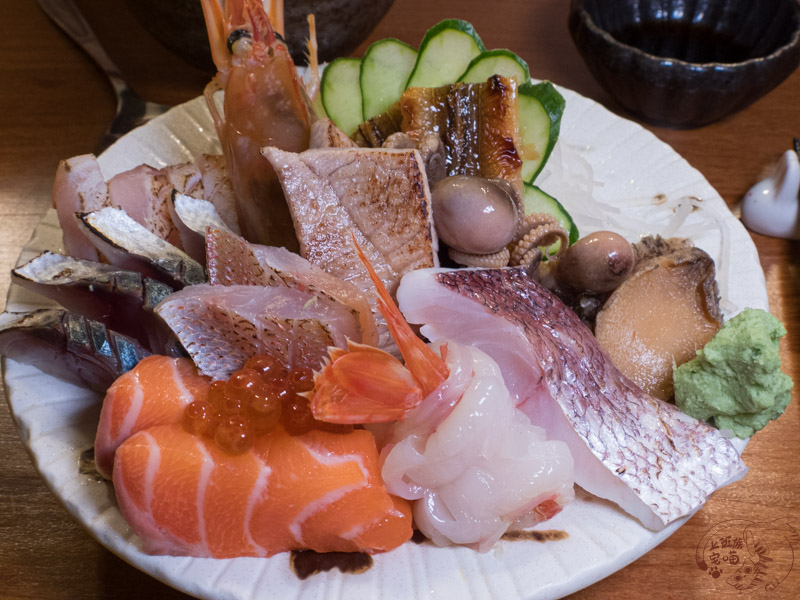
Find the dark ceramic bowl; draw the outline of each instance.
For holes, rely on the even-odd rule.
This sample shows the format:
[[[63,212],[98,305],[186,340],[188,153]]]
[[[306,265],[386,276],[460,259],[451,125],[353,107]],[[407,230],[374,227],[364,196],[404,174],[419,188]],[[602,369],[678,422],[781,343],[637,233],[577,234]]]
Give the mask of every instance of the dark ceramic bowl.
[[[305,46],[308,35],[307,15],[314,12],[316,21],[319,61],[325,62],[350,53],[368,36],[391,6],[394,0],[292,0],[284,3],[286,40],[293,58],[297,64],[305,64]],[[139,23],[165,47],[191,64],[211,73],[215,72],[211,56],[200,0],[125,0],[126,4]]]
[[[800,4],[795,0],[571,0],[569,28],[574,42],[594,77],[623,107],[646,122],[680,128],[699,127],[743,109],[767,93],[792,73],[800,63]]]

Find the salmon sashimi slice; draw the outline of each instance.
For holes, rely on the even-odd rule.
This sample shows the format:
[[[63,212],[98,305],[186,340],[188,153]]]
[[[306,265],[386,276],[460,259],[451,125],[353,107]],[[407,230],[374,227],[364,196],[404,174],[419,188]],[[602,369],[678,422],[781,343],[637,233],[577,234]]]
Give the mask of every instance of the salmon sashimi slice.
[[[373,435],[364,429],[341,434],[315,430],[300,436],[290,436],[280,427],[256,439],[253,447],[241,455],[226,454],[213,441],[187,433],[179,424],[156,426],[131,436],[117,451],[114,468],[114,485],[122,514],[141,539],[147,553],[222,558],[245,556],[265,557],[293,549],[310,549],[320,552],[381,552],[393,549],[411,538],[412,530],[409,503],[389,495],[380,479],[378,454]]]
[[[276,170],[292,214],[302,256],[331,274],[355,284],[370,300],[380,337],[379,347],[388,349],[394,346],[377,305],[377,299],[371,281],[352,244],[352,234],[389,292],[393,294],[402,275],[413,270],[437,265],[438,243],[433,225],[429,189],[419,152],[415,150],[397,150],[353,148],[308,150],[299,154],[268,147],[261,151]]]
[[[330,274],[296,254],[282,248],[252,244],[229,231],[210,228],[206,236],[207,269],[210,284],[235,285],[283,286],[310,292],[317,295],[323,301],[332,299],[355,310],[360,324],[362,343],[372,345],[378,344],[378,335],[367,297],[354,285]]]
[[[271,354],[281,358],[285,364],[294,367],[318,368],[326,357],[328,346],[346,347],[348,339],[359,341],[361,336],[358,316],[352,308],[337,301],[295,288],[246,285],[227,286],[202,284],[190,286],[165,298],[154,311],[162,317],[194,361],[201,373],[216,379],[227,379],[251,357],[257,354]]]
[[[186,405],[198,397],[205,397],[210,385],[210,379],[199,375],[195,366],[189,359],[160,356],[150,356],[143,359],[132,369],[117,379],[108,390],[104,399],[95,441],[95,458],[97,469],[106,479],[111,477],[116,449],[131,435],[154,425],[180,422]]]
[[[405,276],[397,294],[400,308],[410,323],[423,324],[420,332],[430,340],[450,339],[478,347],[495,360],[518,407],[552,439],[567,443],[575,463],[575,482],[589,492],[612,501],[655,531],[699,508],[713,491],[743,477],[747,469],[733,445],[716,429],[681,412],[674,406],[648,395],[629,380],[614,365],[591,332],[561,300],[530,278],[523,269],[421,270]]]

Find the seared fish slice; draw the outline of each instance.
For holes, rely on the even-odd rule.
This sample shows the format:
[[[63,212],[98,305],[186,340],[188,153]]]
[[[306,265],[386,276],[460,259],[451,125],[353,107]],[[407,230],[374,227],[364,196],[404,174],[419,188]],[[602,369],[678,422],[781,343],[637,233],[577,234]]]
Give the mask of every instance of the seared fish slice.
[[[433,226],[429,191],[419,152],[415,150],[354,149],[326,149],[310,150],[297,154],[269,147],[261,150],[277,172],[294,221],[302,256],[331,274],[354,284],[369,298],[378,327],[382,349],[393,346],[383,318],[377,310],[377,298],[366,270],[358,258],[351,239],[353,235],[389,292],[393,294],[403,274],[416,269],[437,266],[438,243]]]
[[[499,363],[506,385],[534,424],[544,427],[549,438],[567,442],[575,462],[575,481],[589,492],[615,502],[651,529],[659,529],[700,507],[713,491],[744,476],[747,470],[734,447],[717,430],[680,412],[674,406],[647,395],[617,370],[587,327],[554,295],[534,282],[520,269],[501,269],[445,271],[428,269],[406,275],[398,292],[399,306],[410,323],[424,323],[421,333],[432,340],[444,338],[479,347]]]
[[[227,286],[202,284],[188,287],[169,296],[155,309],[176,335],[199,369],[200,373],[216,379],[226,379],[252,355],[269,353],[280,356],[290,365],[318,368],[327,354],[328,346],[346,347],[347,338],[359,341],[360,333],[358,321],[350,308],[335,302],[320,302],[315,294],[285,287],[267,287],[244,285]]]
[[[118,377],[135,366],[139,361],[150,353],[135,340],[108,329],[101,323],[61,309],[44,309],[27,313],[3,313],[0,317],[0,355],[10,356],[16,361],[33,365],[42,371],[78,385],[103,393]]]
[[[378,344],[378,334],[367,297],[354,285],[332,275],[294,253],[282,248],[252,244],[227,230],[209,228],[206,238],[209,280],[210,284],[233,285],[283,286],[313,293],[320,302],[334,302],[350,307],[359,323],[362,343],[373,345]]]

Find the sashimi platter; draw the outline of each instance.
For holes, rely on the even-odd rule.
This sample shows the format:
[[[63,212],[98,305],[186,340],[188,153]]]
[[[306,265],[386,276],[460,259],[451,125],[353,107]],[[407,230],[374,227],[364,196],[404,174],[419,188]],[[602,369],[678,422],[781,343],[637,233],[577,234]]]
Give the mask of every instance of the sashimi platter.
[[[200,96],[129,133],[102,154],[64,158],[54,176],[53,205],[20,257],[0,326],[0,350],[11,409],[40,474],[74,518],[113,553],[171,586],[205,599],[316,598],[558,598],[591,584],[648,552],[682,525],[717,490],[747,475],[740,455],[748,438],[785,409],[792,381],[765,358],[776,352],[782,326],[768,311],[764,279],[752,240],[704,177],[649,132],[571,91],[531,77],[526,62],[509,50],[487,50],[471,24],[454,18],[433,25],[416,48],[394,39],[376,41],[363,56],[317,65],[314,20],[309,18],[309,66],[297,71],[279,34],[283,25],[257,0],[202,0],[217,75]],[[769,406],[714,358],[756,349],[766,364],[754,377],[773,382]],[[737,401],[719,403],[720,389]]]

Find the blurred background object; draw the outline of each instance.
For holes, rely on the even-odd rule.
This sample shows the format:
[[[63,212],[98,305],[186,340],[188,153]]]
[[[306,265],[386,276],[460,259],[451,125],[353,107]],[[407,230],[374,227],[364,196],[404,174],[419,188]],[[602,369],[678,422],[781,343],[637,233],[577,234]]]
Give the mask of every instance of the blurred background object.
[[[650,123],[675,127],[700,127],[743,109],[770,91],[793,72],[800,63],[800,6],[796,0],[572,0],[568,24],[573,40],[593,76],[630,113]]]
[[[370,33],[392,5],[393,0],[292,0],[284,3],[286,40],[296,64],[305,64],[305,46],[308,35],[307,15],[313,13],[316,19],[317,34],[320,62],[327,62],[337,57],[350,54]],[[215,71],[211,58],[200,0],[125,0],[125,4],[141,25],[168,49],[192,65],[213,75]]]

